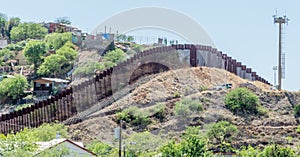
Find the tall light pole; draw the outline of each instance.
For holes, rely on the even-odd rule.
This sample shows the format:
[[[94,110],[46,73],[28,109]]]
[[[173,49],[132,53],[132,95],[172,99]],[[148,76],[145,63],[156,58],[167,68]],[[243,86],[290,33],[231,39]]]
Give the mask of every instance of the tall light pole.
[[[285,16],[281,17],[277,17],[277,15],[275,15],[273,16],[274,20],[274,23],[278,23],[279,25],[279,48],[278,52],[279,50],[278,65],[278,90],[281,90],[282,84],[282,24],[284,24],[288,23],[289,19]],[[284,61],[283,62],[284,64]]]

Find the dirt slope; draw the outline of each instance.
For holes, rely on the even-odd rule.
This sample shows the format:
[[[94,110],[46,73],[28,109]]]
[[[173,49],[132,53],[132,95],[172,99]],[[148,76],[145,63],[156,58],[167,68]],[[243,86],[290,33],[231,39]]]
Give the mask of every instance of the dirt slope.
[[[295,130],[299,123],[299,119],[294,117],[293,110],[293,106],[300,102],[300,93],[284,92],[273,91],[270,86],[259,82],[252,82],[241,78],[224,70],[220,69],[204,67],[191,68],[165,72],[156,75],[149,82],[142,84],[136,88],[129,94],[110,106],[92,115],[85,121],[69,126],[69,129],[74,138],[86,141],[97,139],[109,142],[114,141],[114,128],[118,126],[115,121],[115,112],[121,110],[133,105],[138,107],[142,110],[155,106],[157,102],[164,102],[166,106],[166,115],[163,121],[152,120],[152,124],[148,125],[145,129],[150,131],[155,134],[161,133],[164,134],[169,134],[173,136],[179,135],[187,126],[196,125],[201,125],[205,131],[205,125],[221,120],[227,120],[238,126],[239,130],[239,134],[235,140],[234,145],[238,146],[252,144],[250,145],[263,146],[271,143],[286,144],[295,147],[300,144],[298,140],[300,136]],[[233,114],[225,108],[224,102],[225,96],[230,90],[223,89],[219,90],[214,88],[223,83],[232,83],[234,88],[241,86],[246,87],[253,91],[259,96],[260,102],[268,111],[266,115],[262,116],[238,116]],[[174,109],[175,103],[185,96],[194,99],[199,99],[202,103],[205,110],[186,117],[179,117],[174,115]],[[142,131],[134,127],[127,127],[123,134],[130,134],[136,131]],[[180,97],[176,97],[179,93]]]

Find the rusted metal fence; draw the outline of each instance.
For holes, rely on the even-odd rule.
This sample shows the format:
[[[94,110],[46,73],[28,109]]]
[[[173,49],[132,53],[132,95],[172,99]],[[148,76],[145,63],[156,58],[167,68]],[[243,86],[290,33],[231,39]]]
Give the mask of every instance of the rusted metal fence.
[[[217,65],[214,67],[222,67],[226,70],[243,78],[251,79],[253,81],[257,80],[270,85],[270,83],[255,73],[257,72],[252,72],[252,68],[248,68],[240,62],[238,62],[220,51],[208,46],[184,44],[186,45],[179,44],[181,45],[175,45],[155,48],[135,54],[132,58],[120,63],[113,68],[108,69],[77,85],[71,87],[65,90],[58,95],[37,103],[31,106],[18,111],[15,111],[8,114],[4,114],[0,116],[0,132],[5,134],[13,132],[17,132],[25,128],[30,128],[37,127],[42,124],[45,123],[57,121],[62,122],[71,117],[90,108],[95,104],[108,97],[113,95],[113,92],[111,79],[113,72],[126,67],[144,57],[154,55],[173,50],[190,50],[190,66],[197,66],[197,56],[198,50],[209,52],[207,56],[206,60],[210,61],[214,57],[223,65]],[[207,63],[211,66],[215,63]]]

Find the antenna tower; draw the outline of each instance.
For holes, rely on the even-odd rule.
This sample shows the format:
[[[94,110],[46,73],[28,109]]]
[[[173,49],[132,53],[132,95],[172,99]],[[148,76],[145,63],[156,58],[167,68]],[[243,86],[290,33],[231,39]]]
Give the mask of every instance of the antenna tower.
[[[282,16],[283,17],[277,16],[277,12],[276,10],[276,15],[273,15],[274,20],[274,24],[278,23],[279,25],[279,45],[278,52],[279,50],[278,61],[278,90],[281,90],[282,88],[282,79],[286,78],[285,77],[285,60],[284,43],[284,35],[285,37],[284,30],[284,25],[282,24],[288,24],[289,19],[288,19],[286,15]]]

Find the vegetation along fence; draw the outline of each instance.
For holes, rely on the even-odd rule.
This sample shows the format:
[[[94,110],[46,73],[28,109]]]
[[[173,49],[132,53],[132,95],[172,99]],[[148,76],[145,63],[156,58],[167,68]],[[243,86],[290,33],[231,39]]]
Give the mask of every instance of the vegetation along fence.
[[[107,105],[112,103],[116,100],[114,92],[117,91],[113,88],[120,88],[118,87],[112,87],[112,80],[113,72],[119,72],[126,67],[135,68],[137,69],[139,65],[139,61],[148,56],[154,56],[152,55],[167,53],[174,50],[190,50],[189,57],[190,58],[189,62],[190,66],[206,66],[222,68],[242,77],[253,81],[257,80],[269,84],[266,80],[257,75],[256,72],[252,72],[252,70],[241,63],[217,50],[207,46],[184,44],[186,45],[176,45],[154,48],[135,54],[132,58],[120,63],[114,67],[106,70],[77,85],[75,85],[63,91],[58,95],[36,103],[29,107],[0,116],[0,132],[5,134],[13,132],[17,132],[27,127],[28,128],[36,127],[46,122],[52,122],[57,121],[61,122],[66,121],[66,124],[77,122],[84,118],[88,114],[92,113],[91,108],[99,103],[103,102],[103,105],[97,106],[95,110],[99,110]],[[205,58],[206,62],[201,62],[199,55]],[[153,68],[153,72],[157,73],[157,69]],[[145,73],[134,73],[140,75],[145,75]],[[71,118],[77,115],[77,119]],[[125,95],[124,94],[115,94],[119,97],[118,95]],[[128,86],[128,84],[123,84],[124,86]],[[123,73],[119,77],[123,77]],[[152,64],[148,66],[154,66]],[[134,76],[136,79],[138,76]],[[83,113],[81,115],[77,113]]]

